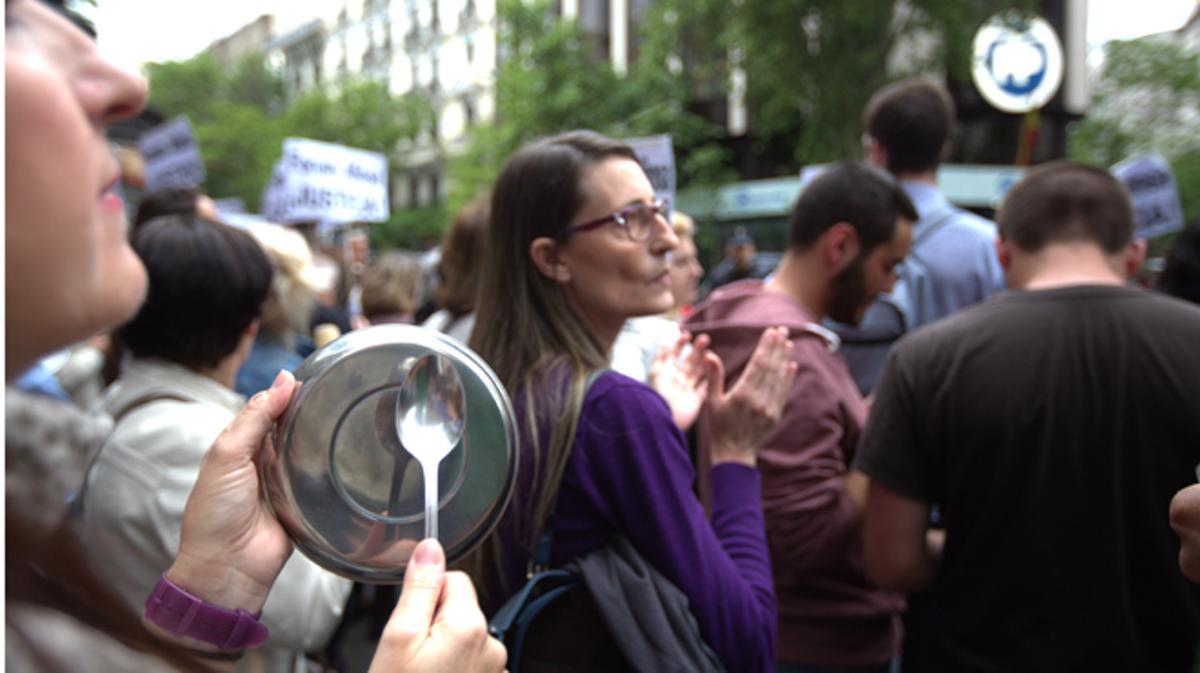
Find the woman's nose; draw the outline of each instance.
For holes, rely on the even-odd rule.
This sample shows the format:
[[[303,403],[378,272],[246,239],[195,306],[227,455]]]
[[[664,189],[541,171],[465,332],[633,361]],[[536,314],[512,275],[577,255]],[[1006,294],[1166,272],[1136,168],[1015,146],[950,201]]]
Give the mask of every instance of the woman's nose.
[[[89,47],[90,53],[85,55],[86,63],[77,86],[79,94],[90,116],[106,126],[138,114],[145,106],[148,94],[147,83],[143,77],[119,67],[102,56],[92,43]]]

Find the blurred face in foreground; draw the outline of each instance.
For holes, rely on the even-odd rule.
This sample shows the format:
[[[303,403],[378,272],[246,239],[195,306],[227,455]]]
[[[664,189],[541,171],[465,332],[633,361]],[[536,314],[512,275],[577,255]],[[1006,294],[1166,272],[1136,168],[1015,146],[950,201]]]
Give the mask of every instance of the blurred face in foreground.
[[[6,4],[6,176],[6,326],[8,377],[16,376],[41,355],[123,322],[135,312],[145,292],[146,276],[141,263],[128,244],[123,204],[119,193],[118,168],[105,136],[109,124],[138,113],[146,101],[145,81],[120,70],[99,57],[94,42],[60,14],[33,0],[16,0]]]

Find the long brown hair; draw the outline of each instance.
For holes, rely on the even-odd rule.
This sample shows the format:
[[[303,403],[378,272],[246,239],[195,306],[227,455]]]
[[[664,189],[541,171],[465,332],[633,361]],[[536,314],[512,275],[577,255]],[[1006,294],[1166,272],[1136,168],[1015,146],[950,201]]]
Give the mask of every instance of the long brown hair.
[[[523,414],[523,449],[533,458],[521,468],[531,467],[533,492],[516,494],[510,506],[525,556],[531,554],[542,524],[556,497],[580,417],[587,373],[607,366],[608,352],[572,308],[561,284],[542,275],[530,258],[530,244],[539,237],[558,238],[587,200],[583,182],[589,168],[608,158],[637,159],[629,146],[591,131],[573,131],[534,142],[520,149],[509,160],[494,185],[476,321],[469,345],[490,364]],[[516,588],[504,586],[499,533],[495,533],[463,564],[487,599]],[[548,446],[540,447],[544,430],[548,435]]]

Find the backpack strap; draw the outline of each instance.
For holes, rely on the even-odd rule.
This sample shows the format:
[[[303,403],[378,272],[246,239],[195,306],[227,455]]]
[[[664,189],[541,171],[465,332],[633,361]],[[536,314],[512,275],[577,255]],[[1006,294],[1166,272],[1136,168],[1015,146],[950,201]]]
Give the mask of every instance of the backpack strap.
[[[554,501],[550,506],[540,532],[527,572],[527,579],[531,579],[536,575],[550,568],[550,556],[554,535],[554,524],[557,502],[557,492]],[[586,399],[587,394],[591,387],[600,376],[610,370],[608,368],[590,371],[585,378],[582,397]]]
[[[919,245],[930,238],[931,236],[950,222],[953,217],[959,214],[959,210],[951,206],[947,211],[941,214],[938,218],[934,220],[912,240],[909,251],[908,256],[915,258],[923,264],[925,263],[916,252]]]
[[[114,433],[119,423],[131,413],[140,408],[154,402],[167,400],[184,402],[193,401],[189,398],[175,394],[162,392],[151,392],[136,398],[118,409],[112,416]],[[104,446],[103,442],[93,455],[84,474],[84,480],[82,485],[72,497],[68,507],[68,517],[78,517],[82,515],[85,498],[92,471],[98,461]]]
[[[114,429],[121,421],[134,411],[157,401],[170,401],[189,402],[194,400],[177,394],[161,392],[151,392],[137,398],[125,405],[119,408],[112,416],[114,425]]]

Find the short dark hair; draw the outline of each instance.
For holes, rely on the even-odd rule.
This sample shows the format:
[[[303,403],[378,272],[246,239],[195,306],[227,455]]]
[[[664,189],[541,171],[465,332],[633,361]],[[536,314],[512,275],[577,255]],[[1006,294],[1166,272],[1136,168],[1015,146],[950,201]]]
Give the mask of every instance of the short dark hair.
[[[1165,258],[1165,267],[1159,280],[1158,289],[1168,294],[1200,305],[1200,217],[1178,234]]]
[[[891,239],[897,220],[901,217],[914,223],[919,217],[911,201],[892,176],[860,162],[842,162],[828,168],[804,189],[792,210],[789,223],[788,247],[798,249],[808,249],[837,222],[846,222],[852,225],[858,233],[863,254],[867,254],[877,246]]]
[[[273,272],[270,261],[257,241],[246,232],[193,216],[173,215],[149,220],[133,234],[132,246],[147,269],[149,284],[147,298],[133,319],[119,329],[119,335],[132,353],[140,357],[158,357],[195,369],[213,368],[236,349],[245,330],[259,315],[261,306],[270,288]]]
[[[175,187],[157,189],[145,194],[138,206],[133,226],[135,230],[143,224],[156,218],[168,215],[195,215],[197,202],[202,193],[193,188]]]
[[[863,121],[867,134],[881,144],[887,153],[887,169],[894,174],[909,172],[922,172],[937,168],[941,161],[954,131],[956,112],[952,98],[944,86],[925,79],[908,79],[885,87],[874,94],[865,108]]]
[[[1032,169],[1007,193],[997,215],[998,233],[1026,252],[1038,252],[1048,244],[1067,242],[1093,242],[1110,254],[1118,253],[1130,242],[1134,227],[1132,207],[1125,187],[1105,169],[1059,160]]]

